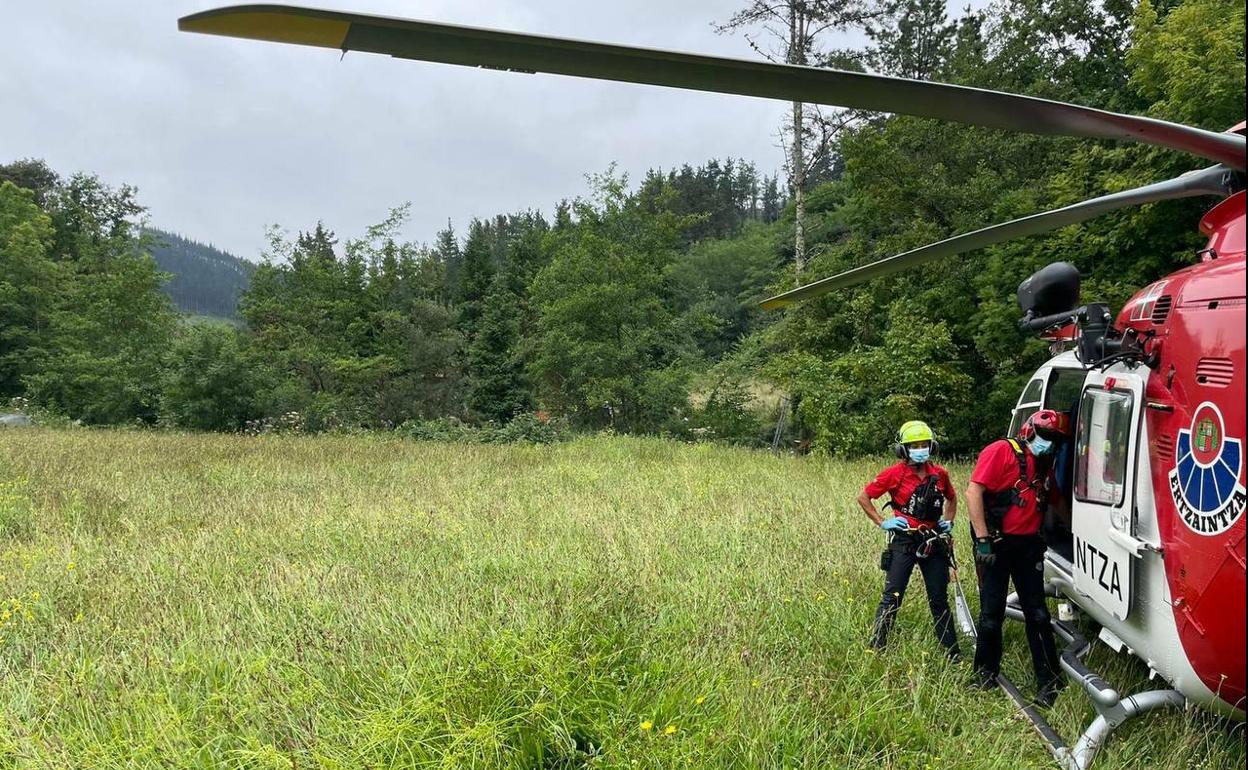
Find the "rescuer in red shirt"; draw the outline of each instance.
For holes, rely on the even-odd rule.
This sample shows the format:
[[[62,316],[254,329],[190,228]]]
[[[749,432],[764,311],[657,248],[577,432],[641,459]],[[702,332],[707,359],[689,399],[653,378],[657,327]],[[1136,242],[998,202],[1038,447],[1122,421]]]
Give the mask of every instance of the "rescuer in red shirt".
[[[956,511],[956,494],[946,469],[929,460],[936,445],[931,428],[921,420],[904,423],[897,434],[894,450],[900,461],[884,470],[858,495],[857,501],[871,521],[892,534],[889,544],[881,559],[881,567],[886,574],[882,597],[877,607],[870,646],[877,649],[883,647],[901,604],[912,572],[917,562],[922,573],[937,637],[950,660],[960,660],[960,654],[950,612],[947,593],[950,567],[949,538],[941,536],[951,532]],[[893,512],[887,517],[877,511],[872,501],[887,494],[890,500],[884,505]]]
[[[1065,415],[1043,408],[1029,417],[1020,429],[1018,439],[1001,439],[990,444],[980,453],[967,490],[967,503],[975,541],[975,559],[980,578],[980,614],[974,663],[978,687],[995,687],[1002,654],[1002,625],[1005,615],[1009,580],[1013,581],[1023,615],[1037,684],[1036,704],[1050,707],[1064,684],[1044,591],[1043,562],[1046,546],[1040,531],[1050,489],[1053,485],[1052,460],[1069,430]]]

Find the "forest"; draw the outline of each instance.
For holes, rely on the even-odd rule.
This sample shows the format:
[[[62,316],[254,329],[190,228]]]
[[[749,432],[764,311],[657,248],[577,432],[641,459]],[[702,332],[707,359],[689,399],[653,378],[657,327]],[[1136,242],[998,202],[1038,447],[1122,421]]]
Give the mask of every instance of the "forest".
[[[587,175],[588,189],[549,211],[509,212],[447,228],[426,243],[403,240],[406,203],[363,233],[339,234],[332,213],[270,232],[269,247],[237,301],[238,325],[183,319],[169,298],[138,191],[82,173],[64,176],[33,158],[0,165],[0,398],[55,420],[228,432],[382,430],[429,438],[546,440],[565,432],[602,430],[766,446],[785,412],[784,443],[844,456],[882,451],[900,422],[918,417],[932,422],[946,449],[962,454],[1000,433],[1023,382],[1047,356],[1046,344],[1018,332],[1014,292],[1021,279],[1053,260],[1072,261],[1084,274],[1084,295],[1119,307],[1137,288],[1193,260],[1202,243],[1196,224],[1208,202],[1195,198],[1122,211],[1053,234],[1012,242],[819,299],[783,313],[764,313],[757,303],[777,291],[977,227],[1177,175],[1198,165],[1194,159],[1151,147],[1020,135],[947,123],[828,109],[806,111],[794,125],[804,150],[774,175],[735,159],[699,159],[632,180],[610,168]],[[833,30],[863,32],[861,49],[839,50],[813,37],[801,41],[808,63],[1011,91],[1224,130],[1243,120],[1245,9],[1238,0],[1126,1],[1009,0],[950,18],[942,0],[903,0],[879,6],[839,2]]]
[[[224,319],[236,319],[239,299],[247,287],[255,264],[234,256],[210,245],[157,229],[147,229],[143,234],[150,242],[148,248],[159,269],[171,276],[165,283],[163,288],[179,310],[192,315]]]

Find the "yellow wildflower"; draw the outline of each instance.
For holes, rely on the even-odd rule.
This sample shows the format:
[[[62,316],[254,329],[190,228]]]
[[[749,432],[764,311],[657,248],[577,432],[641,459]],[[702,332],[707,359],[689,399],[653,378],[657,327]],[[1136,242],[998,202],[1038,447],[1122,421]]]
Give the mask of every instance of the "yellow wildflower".
[[[695,699],[695,705],[699,705],[703,704],[705,700],[705,696],[700,696]]]
[[[654,724],[649,720],[645,720],[640,723],[640,729],[643,731],[648,731],[652,729]]]
[[[664,735],[674,735],[677,731],[677,727],[672,724],[668,724],[664,730]]]

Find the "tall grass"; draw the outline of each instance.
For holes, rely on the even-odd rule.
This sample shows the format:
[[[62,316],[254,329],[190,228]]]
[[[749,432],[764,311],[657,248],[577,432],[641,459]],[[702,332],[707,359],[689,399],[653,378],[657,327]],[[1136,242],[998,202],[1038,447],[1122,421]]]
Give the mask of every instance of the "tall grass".
[[[784,458],[733,449],[626,438],[593,438],[547,447],[437,445],[367,437],[225,437],[116,432],[25,430],[0,434],[0,767],[177,767],[275,768],[490,767],[983,768],[1047,766],[1048,755],[1001,695],[970,692],[968,666],[945,664],[932,637],[920,580],[914,580],[889,650],[877,656],[863,648],[881,581],[876,562],[883,540],[851,503],[876,463]],[[1195,713],[1152,716],[1117,735],[1097,767],[1224,768],[1244,765],[1243,731]],[[1123,686],[1144,686],[1142,666],[1099,650],[1091,660]],[[1069,689],[1052,715],[1058,728],[1074,736],[1093,714]],[[1007,670],[1029,683],[1022,634],[1009,630]]]

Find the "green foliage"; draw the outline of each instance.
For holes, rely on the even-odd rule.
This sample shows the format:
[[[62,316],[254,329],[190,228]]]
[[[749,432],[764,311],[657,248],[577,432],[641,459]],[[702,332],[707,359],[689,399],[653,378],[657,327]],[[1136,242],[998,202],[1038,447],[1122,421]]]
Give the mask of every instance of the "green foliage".
[[[855,348],[831,361],[800,353],[778,359],[775,369],[799,397],[798,415],[815,431],[815,447],[838,454],[857,455],[885,452],[887,440],[901,423],[931,415],[957,414],[966,407],[971,396],[973,379],[956,364],[957,354],[950,331],[943,321],[933,323],[918,316],[907,315],[901,303],[896,303],[894,311],[912,322],[889,325],[880,345]],[[965,442],[968,437],[956,424],[939,422],[935,425],[943,440],[950,435]]]
[[[531,291],[539,313],[537,341],[531,367],[541,400],[582,427],[611,427],[626,431],[660,430],[679,415],[688,402],[684,383],[689,341],[678,334],[681,328],[664,298],[669,295],[668,271],[689,219],[666,211],[650,213],[624,194],[624,179],[608,176],[597,179],[597,202],[578,201],[575,207],[576,225],[553,232],[553,260],[537,275]]]
[[[236,431],[258,416],[256,374],[259,367],[248,359],[248,351],[242,334],[230,325],[210,322],[186,325],[180,331],[165,366],[161,411],[166,421],[181,427],[200,430]]]
[[[491,276],[488,290],[481,297],[461,306],[461,326],[467,337],[465,376],[467,390],[466,403],[469,414],[476,419],[505,424],[518,414],[531,408],[534,396],[525,370],[532,348],[528,342],[536,322],[536,314],[529,300],[529,287],[536,274],[547,261],[545,242],[550,227],[539,214],[528,212],[520,215],[496,218],[491,226],[478,226],[483,244],[474,247],[470,236],[469,246],[492,254],[486,266],[476,268],[466,257],[464,263],[465,286],[474,285],[476,272]]]
[[[767,427],[762,424],[753,403],[754,399],[747,384],[738,379],[726,377],[719,381],[707,396],[705,403],[689,418],[693,426],[689,434],[705,439],[721,441],[743,446],[761,446],[765,443]]]
[[[703,241],[678,254],[668,269],[673,301],[683,316],[680,322],[698,350],[711,361],[718,360],[731,351],[741,339],[765,320],[758,304],[767,294],[767,288],[778,266],[778,253],[785,234],[781,227],[770,225],[748,225],[739,236],[730,240],[713,240]]]
[[[43,344],[54,298],[65,270],[47,256],[52,240],[52,220],[36,205],[34,191],[19,188],[9,181],[0,182],[0,397],[17,395],[23,392],[22,380],[32,369],[31,352]]]
[[[96,425],[155,419],[161,360],[169,345],[176,321],[167,299],[159,290],[164,277],[141,248],[139,221],[143,212],[131,187],[111,188],[95,177],[81,174],[62,180],[40,163],[21,162],[0,169],[6,177],[34,185],[39,189],[19,190],[11,181],[0,182],[0,332],[0,395],[17,395],[24,391],[41,407]]]
[[[1192,261],[1201,241],[1195,225],[1209,201],[1190,199],[1117,212],[1079,226],[953,258],[829,296],[793,311],[766,338],[773,361],[765,370],[799,396],[798,416],[815,445],[841,454],[878,450],[901,420],[920,416],[936,425],[951,452],[966,452],[999,434],[1027,376],[1047,358],[1044,344],[1017,332],[1013,295],[1019,282],[1047,262],[1072,261],[1085,275],[1083,295],[1119,307],[1141,286]],[[839,138],[845,177],[809,196],[827,201],[811,219],[812,279],[990,224],[1178,175],[1195,165],[1190,157],[1150,148],[1040,138],[897,117],[855,124]],[[968,15],[957,21],[944,61],[930,67],[943,79],[1137,112],[1222,130],[1243,118],[1243,4],[1194,0],[1159,13],[1147,1],[1135,12],[1124,3],[1082,4],[1043,1],[1006,3],[989,16]],[[917,39],[896,21],[875,50],[877,66],[900,73],[910,68],[913,55],[934,49],[912,47]],[[934,4],[899,3],[902,11],[941,13]],[[931,333],[926,345],[899,342]],[[906,372],[921,373],[920,382],[904,383]],[[903,366],[885,377],[880,372],[898,361]]]
[[[410,421],[400,426],[396,432],[400,435],[414,440],[447,443],[507,444],[515,443],[548,444],[566,440],[572,437],[563,426],[546,418],[530,413],[524,413],[515,416],[504,424],[490,423],[472,425],[453,418],[442,418],[425,421]]]
[[[507,285],[505,278],[500,274],[491,291],[484,299],[484,311],[477,324],[476,333],[468,349],[468,369],[470,380],[467,403],[471,411],[489,421],[506,422],[519,413],[530,407],[529,391],[524,380],[524,366],[518,355],[521,317],[520,299]]]
[[[1225,130],[1244,119],[1245,67],[1245,4],[1234,0],[1188,0],[1171,8],[1163,2],[1161,10],[1150,0],[1141,0],[1136,12],[1131,48],[1127,55],[1133,89],[1148,103],[1150,113],[1166,119],[1204,127],[1216,131]]]
[[[397,238],[397,232],[406,218],[406,208],[399,208],[360,238],[349,241],[340,257],[335,235],[319,223],[313,231],[299,234],[292,243],[274,231],[268,261],[257,268],[239,309],[248,324],[256,358],[269,370],[263,376],[268,384],[260,395],[261,412],[270,418],[294,412],[301,414],[309,431],[348,426],[390,428],[409,420],[443,415],[455,409],[457,374],[455,357],[460,345],[452,311],[439,301],[444,291],[444,271],[437,257]]]

